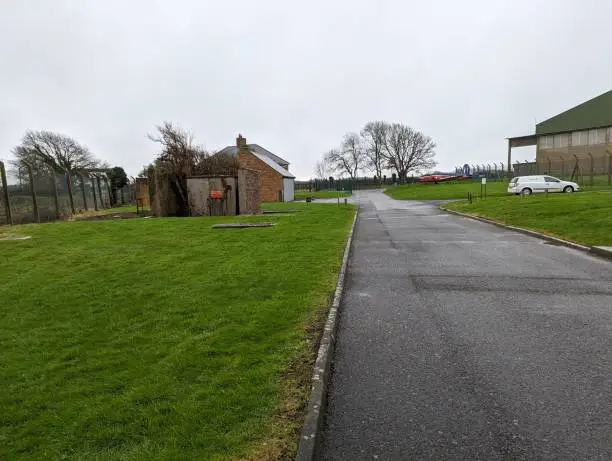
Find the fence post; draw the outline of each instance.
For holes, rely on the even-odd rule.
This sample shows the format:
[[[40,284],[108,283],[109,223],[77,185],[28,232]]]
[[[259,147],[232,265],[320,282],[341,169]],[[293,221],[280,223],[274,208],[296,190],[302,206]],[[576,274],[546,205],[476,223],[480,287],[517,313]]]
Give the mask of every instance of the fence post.
[[[56,171],[53,167],[49,165],[48,167],[50,170],[52,174],[52,183],[54,203],[56,212],[56,218],[58,221],[61,217],[60,207],[59,202],[59,193],[57,185],[56,176]]]
[[[93,199],[94,203],[94,207],[95,211],[98,211],[99,210],[97,201],[96,196],[96,187],[94,177],[90,177],[92,187]]]
[[[73,196],[72,179],[71,174],[69,170],[65,169],[67,183],[68,189],[69,201],[70,205],[71,213],[74,214],[76,213],[74,203]]]
[[[106,207],[103,198],[103,194],[102,194],[100,177],[99,176],[95,176],[99,194],[99,202],[100,208],[104,209]]]
[[[11,209],[10,207],[8,190],[6,172],[4,163],[0,160],[0,185],[2,186],[3,194],[3,199],[5,206],[5,211],[8,225],[13,225]]]
[[[560,156],[561,162],[561,176],[560,174],[561,179],[564,179],[565,173],[565,164],[563,156]]]
[[[582,172],[580,169],[579,160],[577,155],[573,153],[573,157],[575,158],[574,170],[573,168],[572,174],[570,180],[571,180],[573,181],[576,176],[576,182],[580,184],[581,186],[583,185],[582,176]]]
[[[608,155],[608,183],[607,181],[608,186],[611,186],[612,184],[612,154],[609,152],[611,151],[606,150],[606,151]]]
[[[594,159],[591,153],[589,151],[588,155],[590,159],[590,186],[592,187],[594,184]]]
[[[40,215],[38,206],[38,202],[35,188],[33,174],[31,165],[22,159],[21,164],[24,165],[28,173],[28,178],[30,183],[32,200],[33,207],[33,211],[36,222],[40,222]]]
[[[106,175],[102,177],[106,186],[107,191],[108,195],[108,204],[109,208],[112,208],[113,206],[113,196],[109,181]],[[115,201],[116,203],[116,198]]]
[[[83,199],[84,207],[85,211],[88,211],[87,197],[86,194],[86,183],[84,175],[80,172],[77,173],[81,180],[81,191]]]

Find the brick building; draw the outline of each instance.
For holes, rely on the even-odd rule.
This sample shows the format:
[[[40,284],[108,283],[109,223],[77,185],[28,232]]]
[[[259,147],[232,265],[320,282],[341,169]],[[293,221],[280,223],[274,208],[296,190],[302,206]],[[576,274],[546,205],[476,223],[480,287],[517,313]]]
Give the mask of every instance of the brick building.
[[[289,166],[289,162],[256,144],[247,144],[246,138],[239,135],[236,141],[236,146],[228,146],[214,155],[228,155],[237,156],[241,168],[259,171],[260,194],[261,200],[265,202],[277,202],[282,201],[286,202],[294,200],[294,184],[295,178],[288,170]]]

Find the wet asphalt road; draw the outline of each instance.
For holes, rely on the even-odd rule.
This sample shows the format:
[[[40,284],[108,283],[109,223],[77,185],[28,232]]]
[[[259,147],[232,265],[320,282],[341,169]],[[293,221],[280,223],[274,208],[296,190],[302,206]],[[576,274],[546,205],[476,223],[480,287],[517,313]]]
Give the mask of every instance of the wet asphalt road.
[[[431,203],[393,201],[379,192],[360,192],[354,197],[361,205],[342,308],[323,439],[323,460],[612,460],[612,264],[579,251],[547,244],[540,240],[475,221],[442,213]]]

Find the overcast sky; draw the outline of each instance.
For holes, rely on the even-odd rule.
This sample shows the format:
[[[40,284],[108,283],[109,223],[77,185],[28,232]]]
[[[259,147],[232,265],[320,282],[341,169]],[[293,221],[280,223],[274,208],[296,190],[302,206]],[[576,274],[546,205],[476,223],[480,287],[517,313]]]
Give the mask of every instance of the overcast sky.
[[[214,1],[210,0],[0,0],[0,158],[7,159],[26,129],[45,129],[69,134],[90,147],[98,157],[124,167],[132,176],[153,159],[156,147],[145,136],[164,120],[172,120],[191,130],[204,147],[212,151],[234,143],[238,132],[291,162],[290,170],[300,178],[310,178],[315,161],[327,150],[337,145],[346,131],[358,131],[369,120],[399,121],[421,130],[436,140],[439,169],[450,169],[463,163],[506,161],[506,137],[533,133],[534,124],[612,88],[612,2],[605,0],[489,0],[439,1],[333,0],[300,2],[275,0]],[[516,149],[515,160],[534,159],[533,149]]]

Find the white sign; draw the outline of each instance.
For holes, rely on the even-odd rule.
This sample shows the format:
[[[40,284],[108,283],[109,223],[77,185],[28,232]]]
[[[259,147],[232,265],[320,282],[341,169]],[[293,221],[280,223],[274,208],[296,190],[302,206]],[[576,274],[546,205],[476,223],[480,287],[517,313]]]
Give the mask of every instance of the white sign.
[[[481,183],[482,185],[486,185],[487,183],[487,179],[488,178],[485,177],[481,178]]]

